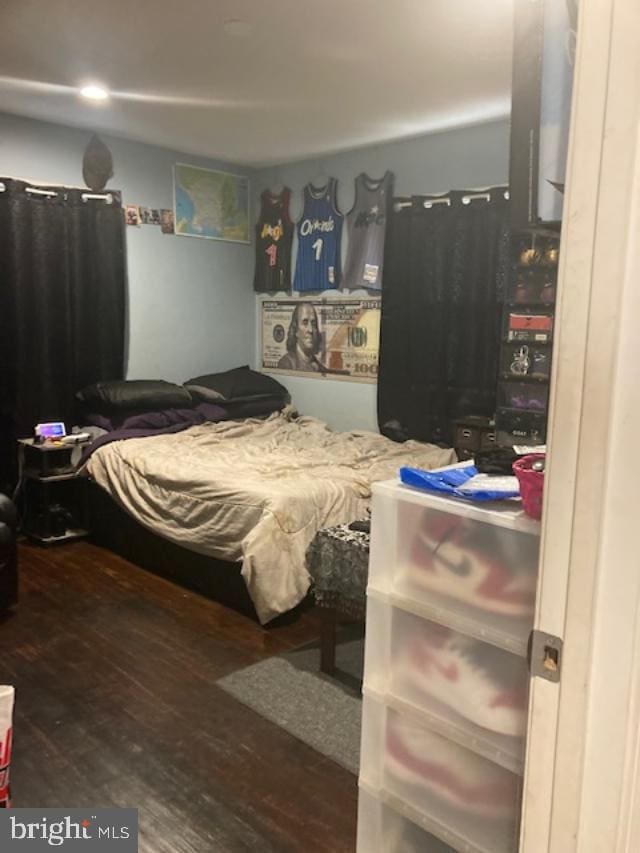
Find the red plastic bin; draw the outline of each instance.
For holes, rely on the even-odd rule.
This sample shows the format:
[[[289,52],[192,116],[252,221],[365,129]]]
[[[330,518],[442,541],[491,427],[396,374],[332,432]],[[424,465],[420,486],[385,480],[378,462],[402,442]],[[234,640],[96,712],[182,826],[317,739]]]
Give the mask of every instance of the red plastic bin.
[[[513,463],[513,471],[518,480],[524,510],[526,514],[535,519],[540,519],[542,514],[542,504],[544,481],[544,471],[532,471],[532,466],[535,461],[546,458],[546,454],[538,453],[533,453],[519,459]]]

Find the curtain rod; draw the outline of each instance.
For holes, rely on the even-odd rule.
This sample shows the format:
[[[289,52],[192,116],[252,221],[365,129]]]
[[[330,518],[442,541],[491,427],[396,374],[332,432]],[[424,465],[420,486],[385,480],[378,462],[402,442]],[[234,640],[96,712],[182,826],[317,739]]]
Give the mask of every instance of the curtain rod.
[[[101,194],[83,193],[81,197],[84,202],[90,199],[105,200],[110,205],[113,201],[113,194],[111,193]]]
[[[483,199],[490,202],[491,196],[490,192],[479,192],[465,195],[462,198],[462,203],[467,205],[473,200]],[[442,204],[451,205],[451,199],[448,197],[438,197],[440,198],[427,199],[423,201],[424,208],[429,209],[436,204]],[[407,201],[405,202],[395,202],[394,207],[396,211],[413,206],[413,201]],[[505,190],[503,193],[505,200],[509,200],[509,190]]]
[[[83,203],[90,199],[105,200],[107,204],[111,204],[113,201],[113,195],[110,193],[102,194],[86,193],[82,193],[81,196]],[[51,190],[45,190],[33,187],[25,187],[25,192],[35,194],[51,197],[55,197],[59,194]]]
[[[33,194],[41,195],[51,197],[56,197],[58,194],[54,191],[49,190],[45,190],[33,187],[25,187],[25,192]]]
[[[490,192],[480,192],[463,196],[462,201],[465,204],[469,204],[473,200],[480,199],[484,199],[490,202],[491,196]],[[509,190],[505,190],[503,193],[505,200],[509,200],[510,196],[509,194]]]
[[[104,200],[108,204],[112,204],[114,199],[113,193],[109,192],[104,194],[84,192],[81,195],[82,200],[85,201],[92,199],[97,200]],[[38,187],[26,186],[24,190],[28,193],[50,197],[55,197],[59,194],[53,190],[42,189]],[[7,188],[5,183],[0,181],[0,193],[5,192]],[[64,187],[65,190],[78,190],[82,188],[70,187]]]
[[[484,193],[478,193],[466,195],[462,197],[462,203],[467,205],[473,200],[481,200],[490,201],[491,197],[490,192]]]
[[[429,209],[435,204],[446,204],[447,206],[451,206],[451,200],[449,197],[437,198],[423,201],[423,207]]]
[[[447,197],[443,198],[437,198],[423,201],[423,206],[426,208],[431,208],[435,204],[441,204],[443,203],[450,207],[452,201]],[[404,202],[394,202],[394,209],[397,211],[408,207],[412,207],[414,201],[408,201]]]

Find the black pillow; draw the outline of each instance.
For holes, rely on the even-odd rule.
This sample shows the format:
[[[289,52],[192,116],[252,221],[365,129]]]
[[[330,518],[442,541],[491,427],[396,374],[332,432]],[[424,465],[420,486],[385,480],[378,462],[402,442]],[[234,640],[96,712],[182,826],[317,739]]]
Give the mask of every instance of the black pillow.
[[[279,397],[268,397],[256,396],[252,398],[240,400],[221,401],[217,404],[225,410],[230,418],[234,420],[252,417],[264,416],[281,410],[286,406],[286,401]]]
[[[84,388],[76,394],[77,399],[81,402],[86,410],[103,414],[108,414],[128,410],[135,410],[139,412],[173,408],[190,408],[193,403],[191,396],[185,387],[161,380],[118,380],[99,382]]]
[[[193,378],[185,382],[185,386],[194,397],[213,402],[251,400],[258,397],[266,399],[276,397],[283,400],[288,398],[288,391],[283,385],[271,377],[251,369],[247,365],[224,372],[205,375]]]

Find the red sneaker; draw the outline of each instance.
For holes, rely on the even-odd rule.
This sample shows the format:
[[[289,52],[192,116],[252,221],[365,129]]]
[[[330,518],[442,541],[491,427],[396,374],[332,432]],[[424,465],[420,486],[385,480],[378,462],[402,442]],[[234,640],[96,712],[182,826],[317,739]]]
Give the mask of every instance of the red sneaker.
[[[412,585],[416,584],[434,592],[466,602],[478,608],[510,616],[532,615],[535,603],[537,579],[538,541],[537,537],[439,512],[429,511],[424,514],[422,527],[416,535],[410,552],[409,563],[406,570],[406,580]]]
[[[433,795],[459,809],[489,818],[507,818],[515,813],[519,789],[518,777],[508,771],[413,722],[389,712],[387,727],[385,762],[385,772],[389,774],[390,791],[394,780],[423,788]]]
[[[443,704],[476,725],[497,733],[513,737],[523,737],[526,730],[528,707],[528,676],[524,659],[431,622],[416,619],[415,628],[411,627],[393,668],[394,678],[392,690],[397,696],[427,707],[430,701]]]

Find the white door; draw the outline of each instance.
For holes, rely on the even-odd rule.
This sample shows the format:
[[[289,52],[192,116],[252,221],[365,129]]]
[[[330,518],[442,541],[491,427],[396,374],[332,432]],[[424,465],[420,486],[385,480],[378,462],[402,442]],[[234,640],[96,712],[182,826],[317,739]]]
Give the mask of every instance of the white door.
[[[581,0],[567,184],[563,221],[549,437],[550,453],[546,476],[537,628],[564,640],[559,684],[533,677],[521,841],[522,853],[615,853],[640,851],[640,801],[636,779],[640,766],[640,410],[640,0]]]

